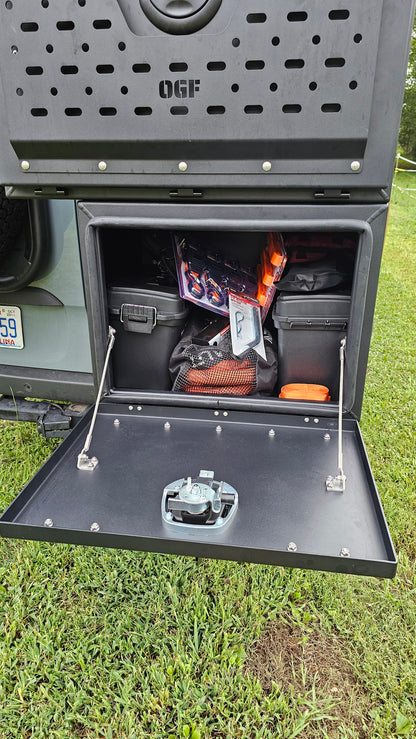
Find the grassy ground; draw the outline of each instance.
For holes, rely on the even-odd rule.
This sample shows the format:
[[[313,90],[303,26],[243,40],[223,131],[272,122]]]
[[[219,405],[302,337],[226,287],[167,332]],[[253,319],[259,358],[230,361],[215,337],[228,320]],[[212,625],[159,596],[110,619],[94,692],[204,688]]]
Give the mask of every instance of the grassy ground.
[[[115,739],[164,738],[217,739],[367,738],[416,737],[416,620],[415,371],[416,200],[395,190],[382,271],[362,423],[365,440],[400,561],[397,579],[389,581],[232,563],[29,542],[0,540],[0,738],[68,739],[102,737]],[[0,508],[10,501],[56,444],[37,438],[34,427],[0,423]]]

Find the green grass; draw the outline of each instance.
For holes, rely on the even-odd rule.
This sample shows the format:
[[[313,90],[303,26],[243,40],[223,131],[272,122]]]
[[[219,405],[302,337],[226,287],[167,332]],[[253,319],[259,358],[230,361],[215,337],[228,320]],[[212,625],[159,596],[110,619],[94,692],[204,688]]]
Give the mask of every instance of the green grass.
[[[390,581],[234,563],[31,542],[0,540],[0,738],[68,739],[101,737],[122,739],[185,737],[207,739],[325,737],[342,739],[416,736],[416,619],[415,358],[416,200],[395,190],[384,255],[361,427],[400,561],[396,580]],[[31,425],[0,423],[0,506],[5,507],[57,443],[40,439]]]

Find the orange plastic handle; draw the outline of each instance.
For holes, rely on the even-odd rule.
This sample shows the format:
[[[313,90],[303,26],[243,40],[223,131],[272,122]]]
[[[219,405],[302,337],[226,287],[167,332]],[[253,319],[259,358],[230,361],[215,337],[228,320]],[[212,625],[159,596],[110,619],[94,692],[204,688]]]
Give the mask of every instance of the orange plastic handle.
[[[288,384],[282,387],[279,396],[281,398],[285,398],[305,400],[326,401],[330,400],[329,390],[327,387],[320,385],[304,383],[291,383],[293,384]]]

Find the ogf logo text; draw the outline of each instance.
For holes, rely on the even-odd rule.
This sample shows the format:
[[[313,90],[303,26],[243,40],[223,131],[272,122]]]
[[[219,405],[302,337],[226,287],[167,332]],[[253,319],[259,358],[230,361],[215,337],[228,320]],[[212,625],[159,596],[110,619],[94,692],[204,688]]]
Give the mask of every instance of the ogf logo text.
[[[198,92],[200,88],[200,79],[181,79],[174,82],[170,80],[162,80],[159,84],[159,93],[161,98],[166,99],[172,98],[174,96],[179,99],[194,98],[196,92]]]

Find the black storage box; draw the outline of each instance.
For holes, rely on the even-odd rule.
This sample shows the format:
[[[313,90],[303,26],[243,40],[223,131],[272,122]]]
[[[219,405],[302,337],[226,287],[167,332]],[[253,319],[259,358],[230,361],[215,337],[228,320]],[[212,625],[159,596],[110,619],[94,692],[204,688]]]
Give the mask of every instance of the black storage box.
[[[89,319],[93,361],[99,375],[108,357],[114,377],[104,372],[104,393],[98,405],[79,422],[35,477],[0,518],[0,535],[264,563],[387,577],[395,575],[397,561],[360,434],[358,423],[377,280],[368,277],[378,268],[388,205],[312,204],[243,205],[210,203],[95,203],[78,203],[78,220],[86,302]],[[322,316],[322,299],[325,305],[324,322],[331,324],[337,311],[348,327],[343,404],[343,428],[339,429],[337,403],[249,397],[225,397],[151,390],[165,375],[169,353],[178,336],[183,307],[174,291],[153,284],[138,265],[149,230],[157,232],[163,248],[171,233],[195,230],[205,234],[229,233],[231,244],[239,243],[238,234],[253,233],[253,246],[268,232],[336,235],[350,234],[357,245],[351,299],[341,293],[287,296],[280,301],[276,320],[301,318],[309,323]],[[282,348],[290,340],[281,365],[284,372],[291,340],[313,335],[325,374],[331,360],[337,373],[339,330],[323,330],[279,330]],[[113,354],[109,355],[108,319],[117,327]],[[157,324],[164,312],[173,314],[174,326]],[[150,331],[156,319],[152,334],[134,335],[130,328]],[[334,353],[325,346],[328,338],[334,338]],[[124,259],[120,260],[120,245],[128,244]],[[133,275],[145,289],[130,286]],[[153,255],[157,266],[162,262],[155,248]],[[338,464],[341,439],[343,463]]]
[[[279,388],[290,383],[309,383],[323,385],[329,388],[331,399],[336,401],[339,391],[339,352],[341,339],[346,336],[350,311],[350,295],[333,293],[295,294],[280,294],[276,301],[273,312],[273,319],[278,335],[278,348]]]
[[[180,337],[188,311],[187,305],[180,297],[175,288],[165,287],[154,289],[147,287],[120,287],[112,286],[108,292],[109,323],[117,330],[112,360],[113,384],[115,388],[145,388],[149,390],[171,390],[171,382],[168,370],[169,358]]]
[[[308,0],[302,3],[289,0],[211,0],[183,3],[154,0],[70,0],[63,2],[6,1],[0,5],[0,181],[9,197],[75,199],[85,301],[89,324],[93,380],[99,403],[83,418],[0,518],[0,534],[6,536],[275,564],[386,577],[395,575],[397,561],[358,426],[406,73],[415,0]],[[238,248],[227,256],[242,262],[246,252],[239,234],[311,234],[311,243],[319,243],[319,233],[353,240],[356,246],[351,298],[339,294],[287,295],[277,303],[275,318],[280,346],[280,385],[296,380],[328,385],[334,402],[215,396],[157,391],[170,385],[167,376],[168,357],[179,336],[182,310],[174,297],[166,309],[175,323],[162,325],[155,314],[166,310],[156,293],[109,287],[130,284],[129,275],[139,275],[143,287],[148,280],[146,270],[138,268],[148,251],[162,268],[161,250],[149,248],[153,230],[170,234],[198,231],[206,235],[215,256],[218,234],[231,233]],[[7,370],[7,388],[17,376],[21,388],[54,388],[57,375],[32,366]],[[342,404],[338,407],[339,342],[348,334]],[[112,356],[108,328],[109,317],[118,330]],[[79,385],[90,375],[76,372]],[[56,321],[62,326],[62,311],[57,307]]]

